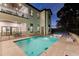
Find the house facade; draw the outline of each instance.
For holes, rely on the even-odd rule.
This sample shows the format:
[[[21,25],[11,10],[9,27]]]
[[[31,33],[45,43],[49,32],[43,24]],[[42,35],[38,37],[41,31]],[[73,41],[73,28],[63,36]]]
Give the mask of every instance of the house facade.
[[[39,10],[30,4],[25,3],[27,4],[23,3],[25,4],[17,3],[1,3],[0,6],[0,36],[5,36],[12,35],[17,32],[21,32],[22,34],[26,34],[26,35],[39,33],[40,34],[46,35],[50,33],[49,29],[50,27],[50,23],[51,25],[50,21],[51,17],[52,14],[50,9]]]

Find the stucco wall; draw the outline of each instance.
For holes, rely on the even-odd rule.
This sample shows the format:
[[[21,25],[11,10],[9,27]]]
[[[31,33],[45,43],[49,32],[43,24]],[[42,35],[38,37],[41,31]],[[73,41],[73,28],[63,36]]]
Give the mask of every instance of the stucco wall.
[[[45,36],[45,11],[42,11],[40,14],[40,33],[43,34],[43,31]]]
[[[48,35],[49,33],[49,26],[48,26],[50,23],[49,15],[49,11],[45,10],[43,10],[40,14],[40,28],[43,27],[44,27],[43,31],[44,29],[44,35]],[[40,29],[40,33],[42,33],[42,29]]]
[[[33,23],[34,27],[33,25],[34,28],[33,31],[36,32],[37,27],[39,23],[39,19],[34,15],[31,19],[27,19],[15,16],[3,13],[0,12],[0,21],[10,21],[20,23],[26,23],[27,25],[27,30],[26,28],[27,32],[25,33],[30,34],[30,31],[28,31],[28,28],[30,28],[30,24]]]

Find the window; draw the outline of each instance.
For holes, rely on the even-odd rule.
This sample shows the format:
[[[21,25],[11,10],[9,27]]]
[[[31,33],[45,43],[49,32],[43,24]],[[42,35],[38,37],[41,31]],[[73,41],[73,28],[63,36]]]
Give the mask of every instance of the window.
[[[33,16],[33,10],[31,10],[31,14],[29,15]]]
[[[33,33],[33,24],[31,22],[30,27],[30,32]]]
[[[40,16],[38,12],[37,15],[38,18]]]
[[[28,7],[26,7],[22,10],[24,12],[22,13],[28,14]]]
[[[21,13],[21,17],[23,14],[23,17],[27,18],[28,16],[28,11],[29,13],[28,8],[29,7],[22,6],[19,10],[19,16]]]
[[[23,11],[25,19],[26,18],[28,18],[28,8],[26,6],[24,10]]]
[[[37,32],[41,31],[40,30],[40,26],[38,24],[37,28]]]
[[[30,25],[31,26],[33,26],[32,22]]]

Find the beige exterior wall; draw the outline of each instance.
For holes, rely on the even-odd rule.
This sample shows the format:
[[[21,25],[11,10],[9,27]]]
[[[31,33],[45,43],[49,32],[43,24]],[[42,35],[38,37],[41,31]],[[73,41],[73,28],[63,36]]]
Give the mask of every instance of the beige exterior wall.
[[[29,26],[32,22],[33,26],[33,32],[36,33],[37,31],[37,27],[40,26],[40,15],[38,18],[37,14],[40,14],[40,12],[30,6],[26,4],[26,7],[30,8],[29,9],[29,14],[31,17],[31,19],[29,19],[29,24],[28,22]],[[33,16],[30,15],[32,9],[33,13]]]
[[[24,25],[24,28],[23,29],[21,29],[23,32],[27,34],[31,34],[30,30],[27,29],[30,29],[30,24],[33,24],[33,33],[36,33],[37,32],[37,28],[38,26],[40,27],[40,32],[39,32],[40,34],[44,34],[45,35],[48,34],[48,30],[49,30],[48,25],[49,23],[48,22],[49,21],[48,14],[49,13],[48,10],[44,10],[40,12],[37,10],[26,4],[26,5],[24,3],[25,7],[27,7],[29,9],[27,10],[28,11],[28,15],[30,18],[23,18],[18,16],[10,15],[10,14],[2,13],[2,12],[0,12],[0,23],[1,21],[9,21],[10,22],[16,23],[19,24],[20,26],[22,28],[23,24],[26,24],[26,27],[25,27],[25,25]],[[33,11],[33,15],[30,14],[31,10]],[[37,14],[39,14],[39,18]],[[26,28],[26,31],[24,29]],[[26,12],[27,13],[27,12]],[[24,30],[24,31],[23,30]]]
[[[40,34],[44,34],[45,36],[45,11],[42,11],[40,14]]]
[[[30,34],[30,30],[29,32],[28,28],[30,28],[30,25],[32,22],[33,26],[33,32],[34,34],[37,30],[37,26],[39,25],[39,19],[35,16],[34,15],[31,19],[27,19],[16,16],[10,15],[5,13],[1,13],[0,11],[0,21],[8,21],[20,24],[26,23],[27,28],[26,31],[27,29],[26,33],[26,34]],[[34,18],[33,19],[33,17],[34,17]]]
[[[40,32],[42,35],[44,31],[44,35],[48,35],[49,33],[49,29],[48,25],[50,24],[49,21],[50,21],[49,16],[49,11],[45,10],[43,10],[40,14]],[[43,31],[42,29],[43,26]]]

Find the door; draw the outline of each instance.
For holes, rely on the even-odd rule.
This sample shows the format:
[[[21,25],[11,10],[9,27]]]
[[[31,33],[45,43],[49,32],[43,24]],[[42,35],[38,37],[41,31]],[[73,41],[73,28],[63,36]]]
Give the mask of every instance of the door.
[[[12,27],[12,35],[13,35],[18,32],[20,32],[18,28],[19,27]]]
[[[41,27],[41,34],[44,35],[44,27]]]
[[[12,35],[12,27],[6,26],[2,26],[1,29],[1,35],[4,36],[8,36]]]

